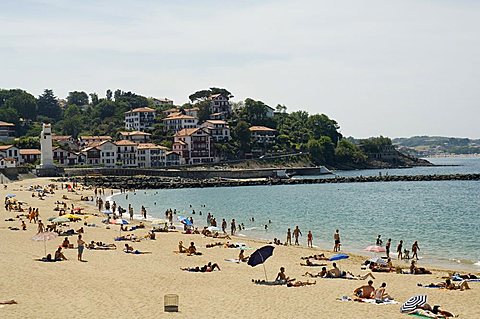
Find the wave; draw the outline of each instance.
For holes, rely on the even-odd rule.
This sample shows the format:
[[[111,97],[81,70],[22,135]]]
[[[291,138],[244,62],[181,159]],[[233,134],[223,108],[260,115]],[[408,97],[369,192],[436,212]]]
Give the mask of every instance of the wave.
[[[480,266],[480,261],[476,261],[478,262],[474,263],[475,266]]]

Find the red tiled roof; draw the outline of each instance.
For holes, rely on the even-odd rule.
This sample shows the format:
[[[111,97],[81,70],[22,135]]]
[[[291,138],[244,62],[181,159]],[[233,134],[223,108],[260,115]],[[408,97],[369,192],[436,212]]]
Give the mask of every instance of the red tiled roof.
[[[196,118],[191,116],[185,115],[177,115],[171,114],[173,115],[163,119],[163,121],[171,120],[182,119],[194,119]]]
[[[121,140],[114,143],[115,144],[118,146],[135,146],[138,144],[132,141],[125,140]]]
[[[124,113],[144,112],[155,112],[155,109],[154,109],[147,107],[140,107],[142,108],[137,108],[127,112]]]
[[[0,122],[0,126],[15,126],[15,124],[7,122],[1,121]]]
[[[276,132],[276,130],[274,129],[263,126],[253,126],[248,129],[251,131],[263,131]]]
[[[193,134],[199,130],[199,128],[185,128],[187,129],[183,129],[177,132],[174,136],[189,136]]]
[[[41,155],[41,151],[38,149],[20,149],[19,151],[20,155]]]

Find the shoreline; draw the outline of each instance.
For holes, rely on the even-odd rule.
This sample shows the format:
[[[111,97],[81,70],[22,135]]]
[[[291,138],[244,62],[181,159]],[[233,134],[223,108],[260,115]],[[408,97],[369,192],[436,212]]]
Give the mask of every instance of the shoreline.
[[[0,276],[0,286],[3,292],[2,299],[14,299],[19,303],[0,308],[2,318],[96,317],[101,318],[156,318],[163,313],[163,298],[165,294],[176,294],[180,297],[179,314],[182,318],[198,318],[211,317],[213,308],[217,317],[257,317],[260,312],[266,317],[289,318],[298,315],[298,309],[302,309],[302,315],[309,318],[317,318],[319,313],[328,318],[366,317],[371,318],[407,318],[399,312],[399,305],[412,296],[423,293],[429,295],[429,301],[465,318],[475,318],[479,312],[480,284],[472,283],[472,289],[467,291],[442,291],[420,287],[416,283],[440,282],[447,271],[434,271],[432,275],[405,275],[393,273],[375,273],[374,287],[378,287],[383,282],[387,282],[389,291],[400,304],[379,306],[355,302],[338,302],[337,298],[351,295],[354,289],[366,283],[362,280],[326,279],[316,278],[316,284],[308,287],[292,288],[256,285],[250,280],[265,278],[263,266],[251,267],[244,264],[225,261],[237,257],[239,250],[219,247],[206,248],[206,244],[223,240],[197,235],[186,235],[179,232],[157,233],[157,240],[142,240],[138,242],[127,242],[135,248],[151,254],[137,255],[127,254],[122,251],[124,242],[116,242],[118,249],[111,251],[84,250],[84,262],[76,261],[76,249],[65,249],[64,253],[68,260],[54,263],[44,263],[33,260],[43,255],[43,243],[32,242],[30,238],[36,233],[36,225],[27,222],[27,231],[11,231],[6,226],[18,226],[20,221],[6,222],[3,217],[0,221],[0,267],[8,270],[8,276]],[[57,213],[52,211],[56,200],[62,200],[62,194],[67,196],[67,204],[85,208],[84,212],[90,215],[98,213],[98,209],[90,202],[80,201],[80,196],[93,196],[93,190],[80,190],[71,193],[61,189],[41,200],[31,197],[31,192],[26,190],[29,185],[45,185],[53,183],[50,179],[32,179],[9,184],[7,189],[0,190],[2,196],[13,192],[19,201],[27,202],[31,207],[39,207],[42,220]],[[280,267],[285,267],[287,275],[302,281],[313,278],[301,276],[307,271],[319,272],[318,267],[302,267],[300,257],[323,252],[328,256],[332,255],[331,251],[301,246],[275,246],[274,255],[265,262],[265,270],[269,279],[274,278]],[[100,227],[85,227],[84,241],[100,241],[111,243],[119,233],[119,225],[111,225],[108,230],[101,222],[102,216],[87,218],[88,223],[93,223]],[[367,273],[359,266],[366,258],[352,254],[349,259],[338,261],[340,269],[358,274]],[[194,242],[203,255],[190,257],[174,252],[180,240]],[[221,271],[200,274],[182,271],[180,267],[191,267],[203,265],[210,261],[219,263]],[[253,248],[247,254],[264,245],[264,241],[234,236],[230,242],[241,241]],[[45,243],[48,252],[53,252],[62,241],[62,236]],[[148,229],[131,231],[141,238]],[[83,223],[71,223],[70,227],[78,229]],[[6,212],[3,216],[15,216],[18,212]],[[116,307],[108,307],[111,298]],[[332,267],[331,262],[326,262],[328,270]],[[62,296],[71,296],[71,303],[67,299]],[[295,307],[286,306],[286,300]],[[43,298],[37,297],[41,289]],[[76,235],[71,238],[75,243]],[[62,297],[57,294],[61,289]]]
[[[427,257],[420,255],[420,261],[430,269],[431,268],[440,271],[446,271],[471,272],[480,273],[480,261],[473,260],[469,263],[459,262],[454,259],[438,256],[429,256]],[[264,238],[257,234],[249,234],[239,230],[237,237],[266,243],[272,242],[274,237],[279,239],[283,242],[283,236],[286,235],[275,232],[268,233],[272,238]],[[367,259],[371,258],[373,254],[362,251],[360,248],[350,248],[340,252],[350,254]],[[315,239],[316,243],[315,248],[324,251],[332,251],[328,248],[334,244],[323,240],[322,241]],[[130,192],[131,191],[127,191],[122,194],[120,189],[110,189],[114,191],[114,194],[106,196],[105,200],[115,201],[115,197],[119,197]],[[408,268],[410,260],[397,260],[395,251],[391,253],[392,260],[397,264]],[[149,215],[150,219],[165,219],[165,218],[160,211],[158,216]],[[205,226],[208,226],[203,222],[195,222],[195,225],[200,229]],[[187,217],[192,215],[189,213],[178,210],[178,214],[187,216]],[[146,221],[142,218],[133,218],[138,222]],[[180,224],[174,221],[174,225],[179,226]],[[300,246],[306,248],[302,243]],[[175,207],[170,207],[173,209],[178,209]],[[136,214],[135,216],[141,217],[140,215]],[[147,218],[146,223],[150,222]]]

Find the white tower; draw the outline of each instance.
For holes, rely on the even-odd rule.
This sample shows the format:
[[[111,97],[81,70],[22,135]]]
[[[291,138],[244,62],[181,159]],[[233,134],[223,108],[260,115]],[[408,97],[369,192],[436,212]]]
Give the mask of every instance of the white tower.
[[[40,168],[51,168],[55,167],[53,163],[52,137],[51,130],[51,124],[49,124],[43,123],[43,127],[40,138],[41,150],[41,161]]]

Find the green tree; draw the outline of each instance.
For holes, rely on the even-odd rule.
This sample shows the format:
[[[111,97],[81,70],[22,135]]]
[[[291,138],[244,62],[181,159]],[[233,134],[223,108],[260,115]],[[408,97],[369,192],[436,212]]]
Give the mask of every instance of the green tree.
[[[361,140],[360,143],[362,149],[367,153],[378,153],[386,146],[391,146],[392,144],[391,138],[380,136],[378,137],[373,137],[366,139]]]
[[[34,96],[24,91],[18,90],[19,92],[10,98],[5,101],[5,107],[15,109],[20,117],[24,119],[35,120],[37,115],[37,102]]]
[[[45,89],[44,94],[40,95],[37,102],[38,108],[38,115],[42,115],[47,117],[55,121],[61,119],[62,115],[62,110],[59,105],[58,100],[55,96],[52,90],[48,89]]]
[[[307,146],[310,156],[313,162],[317,165],[323,164],[325,161],[323,154],[323,150],[321,145],[319,141],[314,139],[312,139],[308,141]]]
[[[199,108],[198,115],[199,123],[201,123],[209,119],[211,114],[210,103],[210,101],[206,100],[207,101],[202,101],[197,103],[196,106],[197,107]]]
[[[39,137],[29,137],[23,136],[14,141],[13,145],[21,149],[38,149],[40,148],[40,144]]]
[[[110,101],[111,99],[112,101],[112,92],[109,88],[106,92],[106,99]]]
[[[84,120],[81,109],[77,105],[73,104],[68,106],[65,110],[64,114],[64,118],[60,123],[62,131],[65,135],[72,135],[72,137],[77,138],[80,132],[83,130]]]
[[[90,97],[92,106],[94,106],[98,104],[99,102],[99,98],[97,93],[90,93]]]
[[[312,115],[308,118],[307,124],[309,128],[312,132],[314,138],[318,139],[324,136],[328,136],[335,145],[342,136],[338,131],[339,127],[336,121],[330,119],[324,114],[316,114]]]
[[[346,139],[340,140],[335,149],[335,154],[336,162],[345,163],[361,163],[366,161],[367,157],[360,149],[358,146],[351,142]]]
[[[251,138],[251,133],[249,129],[249,124],[244,121],[239,121],[235,128],[234,129],[234,138],[238,141],[240,149],[243,153],[247,152],[250,148]]]
[[[115,113],[115,102],[108,100],[103,100],[96,106],[99,111],[99,118],[102,120],[106,119],[104,118],[112,117]]]
[[[89,102],[89,97],[87,93],[82,91],[74,91],[69,93],[67,97],[67,103],[69,104],[73,104],[79,106],[87,105]]]

